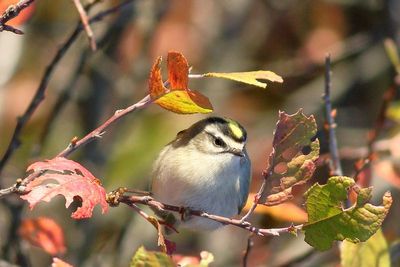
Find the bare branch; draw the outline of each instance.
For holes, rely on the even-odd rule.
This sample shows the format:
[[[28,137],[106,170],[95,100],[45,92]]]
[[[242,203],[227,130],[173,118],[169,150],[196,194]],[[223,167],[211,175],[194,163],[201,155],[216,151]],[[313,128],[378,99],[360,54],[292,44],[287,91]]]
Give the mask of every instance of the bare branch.
[[[332,109],[332,105],[330,97],[331,87],[331,59],[329,53],[325,59],[325,88],[323,98],[325,105],[327,128],[329,132],[329,140],[330,152],[332,160],[332,165],[331,170],[334,175],[343,175],[343,173],[340,161],[337,141],[336,134],[336,126],[334,118],[335,115]]]
[[[15,5],[10,5],[4,12],[0,17],[0,32],[4,31],[8,31],[12,32],[16,34],[23,34],[23,32],[22,31],[11,26],[6,24],[8,21],[18,16],[20,12],[34,2],[34,0],[21,0],[20,2]]]
[[[251,250],[254,245],[254,243],[252,239],[253,237],[253,233],[250,233],[248,237],[246,249],[244,252],[243,259],[243,267],[247,267],[248,265],[248,261],[249,255]]]
[[[59,153],[56,157],[66,157],[74,151],[80,147],[100,137],[105,131],[109,126],[128,114],[136,110],[144,108],[153,102],[148,95],[138,102],[122,110],[118,110],[105,122],[97,128],[82,138],[81,139],[73,138],[68,146],[63,151]],[[4,189],[0,189],[0,198],[1,198],[12,193],[17,193],[22,194],[26,193],[25,186],[31,181],[40,176],[43,172],[36,172],[31,174],[22,180],[10,187]]]
[[[28,107],[22,116],[18,118],[16,128],[15,128],[10,142],[0,162],[0,173],[10,158],[12,154],[20,145],[19,137],[24,126],[31,117],[41,102],[43,101],[48,83],[55,69],[70,47],[75,41],[79,35],[83,28],[81,23],[78,23],[75,29],[68,39],[63,43],[51,62],[46,69],[39,86]],[[105,17],[131,4],[135,0],[127,0],[111,8],[104,11],[100,12],[94,16],[89,20],[89,23],[94,23],[100,21]],[[97,4],[100,1],[96,1]]]
[[[123,203],[127,205],[138,204],[143,204],[161,211],[169,211],[178,213],[182,213],[182,209],[189,215],[201,217],[210,219],[221,223],[227,225],[232,225],[246,230],[257,235],[262,236],[278,236],[282,233],[295,233],[299,230],[302,229],[302,225],[292,225],[288,227],[280,228],[264,229],[255,227],[249,222],[238,219],[234,219],[221,216],[217,215],[209,214],[205,212],[198,210],[193,210],[188,208],[175,206],[163,203],[156,200],[148,196],[129,196],[122,194],[114,195],[116,191],[115,191],[108,194],[107,201],[113,206],[119,203]]]
[[[122,110],[118,110],[105,122],[97,128],[79,140],[70,143],[67,148],[66,148],[56,156],[58,157],[66,157],[78,148],[102,136],[107,128],[112,124],[128,114],[138,109],[141,109],[152,103],[149,95],[148,95],[135,104],[132,105],[127,108]]]
[[[93,50],[91,51],[96,51],[97,47],[95,38],[92,30],[89,24],[89,21],[88,16],[85,10],[80,1],[81,0],[72,0],[80,16],[82,24],[88,37],[91,49]]]

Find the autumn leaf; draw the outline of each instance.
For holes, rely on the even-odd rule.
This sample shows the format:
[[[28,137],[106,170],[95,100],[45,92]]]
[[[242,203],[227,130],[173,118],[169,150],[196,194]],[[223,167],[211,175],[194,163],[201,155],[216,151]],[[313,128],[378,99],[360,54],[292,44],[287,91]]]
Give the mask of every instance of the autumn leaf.
[[[176,248],[176,244],[173,242],[166,239],[165,240],[164,234],[163,234],[161,225],[157,218],[156,218],[152,216],[147,217],[149,218],[145,218],[157,229],[158,237],[158,245],[162,250],[163,252],[169,254],[167,255],[171,255],[175,252]]]
[[[72,267],[74,266],[67,263],[56,257],[54,257],[53,260],[51,267]]]
[[[305,241],[318,250],[326,250],[330,248],[334,240],[346,240],[355,243],[368,240],[380,227],[389,210],[392,203],[392,198],[390,193],[386,192],[383,197],[383,206],[377,206],[367,203],[371,196],[372,188],[358,189],[356,202],[352,207],[345,209],[342,208],[343,202],[347,200],[348,190],[355,185],[354,179],[343,176],[334,176],[329,179],[326,185],[320,185],[317,183],[310,188],[305,194],[306,200],[306,208],[308,215],[308,221],[303,227],[305,234]]]
[[[136,252],[131,261],[130,266],[134,267],[139,266],[163,267],[174,267],[175,265],[171,258],[165,253],[161,252],[159,252],[147,251],[142,245]]]
[[[24,239],[30,243],[30,244],[41,248],[51,255],[61,254],[65,253],[66,249],[64,241],[64,234],[62,229],[53,219],[46,217],[39,217],[37,218],[31,218],[22,220],[21,224],[18,231],[19,235]]]
[[[186,59],[181,53],[172,51],[168,53],[167,63],[168,71],[168,80],[170,84],[171,90],[188,90],[188,84],[189,67],[188,63]]]
[[[196,91],[173,91],[164,95],[156,100],[155,103],[168,110],[180,114],[208,113],[213,112],[213,108],[207,97]]]
[[[203,74],[203,77],[208,77],[221,78],[228,79],[252,85],[263,88],[267,88],[267,83],[258,81],[261,80],[268,80],[272,82],[277,82],[282,83],[283,81],[282,77],[278,75],[271,71],[268,71],[261,70],[257,71],[241,72],[221,73],[217,73],[215,72]]]
[[[149,93],[152,100],[155,100],[166,93],[167,92],[167,88],[165,88],[162,79],[161,71],[160,67],[162,59],[163,58],[159,57],[154,64],[151,70],[149,80]]]
[[[152,100],[161,107],[170,111],[181,114],[206,113],[211,113],[213,108],[208,98],[197,91],[191,90],[188,87],[188,77],[189,69],[187,61],[182,54],[175,52],[169,52],[168,57],[168,80],[171,88],[165,88],[162,78],[160,66],[161,64],[161,57],[158,58],[152,67],[149,78],[149,93]]]
[[[27,200],[30,204],[31,210],[41,201],[49,202],[54,197],[58,195],[63,195],[66,199],[66,207],[68,208],[73,201],[75,197],[79,197],[82,201],[82,205],[72,214],[71,218],[79,219],[88,218],[92,216],[93,209],[97,204],[101,205],[103,213],[107,212],[108,206],[105,197],[106,193],[99,180],[91,174],[88,170],[78,163],[63,157],[57,157],[51,160],[41,162],[37,162],[29,166],[27,171],[41,173],[36,179],[27,184],[27,194],[21,196],[22,199]]]
[[[277,205],[291,198],[291,191],[293,186],[305,183],[312,175],[315,169],[315,161],[319,155],[319,140],[310,141],[316,135],[317,128],[315,120],[312,115],[308,117],[303,114],[301,110],[291,116],[283,112],[279,113],[279,120],[274,133],[273,146],[273,150],[269,157],[269,166],[266,172],[265,189],[258,200],[258,203],[270,206]]]

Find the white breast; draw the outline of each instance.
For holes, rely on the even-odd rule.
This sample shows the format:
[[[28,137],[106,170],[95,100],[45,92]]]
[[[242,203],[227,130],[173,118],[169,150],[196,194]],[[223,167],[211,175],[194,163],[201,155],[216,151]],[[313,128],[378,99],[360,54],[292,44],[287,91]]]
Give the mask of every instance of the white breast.
[[[204,154],[195,150],[189,153],[185,149],[168,146],[161,152],[154,166],[153,180],[152,189],[155,199],[168,204],[186,207],[197,210],[201,210],[211,214],[219,215],[227,217],[231,217],[237,214],[240,200],[240,184],[239,180],[241,173],[240,168],[241,160],[248,160],[228,153],[218,154]],[[222,225],[220,223],[206,219],[197,217],[191,217],[190,219],[182,223],[182,226],[195,229],[212,230]],[[183,164],[181,158],[185,159]]]

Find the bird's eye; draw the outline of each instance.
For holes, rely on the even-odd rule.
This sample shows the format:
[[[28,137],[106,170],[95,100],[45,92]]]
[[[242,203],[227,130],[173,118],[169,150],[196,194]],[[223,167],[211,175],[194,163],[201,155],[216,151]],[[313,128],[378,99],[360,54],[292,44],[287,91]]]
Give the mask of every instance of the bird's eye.
[[[214,144],[219,147],[225,147],[226,145],[225,143],[221,138],[217,137],[214,139]]]

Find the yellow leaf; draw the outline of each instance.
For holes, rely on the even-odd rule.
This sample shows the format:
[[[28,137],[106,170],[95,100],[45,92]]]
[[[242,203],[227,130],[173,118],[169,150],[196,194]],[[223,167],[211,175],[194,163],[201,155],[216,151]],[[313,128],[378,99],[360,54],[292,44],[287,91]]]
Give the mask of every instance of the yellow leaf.
[[[182,114],[205,113],[209,113],[213,111],[213,108],[207,97],[203,95],[196,91],[176,90],[178,91],[172,91],[162,96],[155,101],[155,103],[168,110],[177,113]]]
[[[272,82],[277,82],[282,83],[283,81],[282,77],[270,71],[265,71],[260,70],[260,71],[241,72],[223,73],[207,73],[202,76],[207,77],[211,77],[228,79],[232,80],[249,84],[263,88],[267,88],[267,84],[265,82],[261,82],[258,80],[268,80]]]

